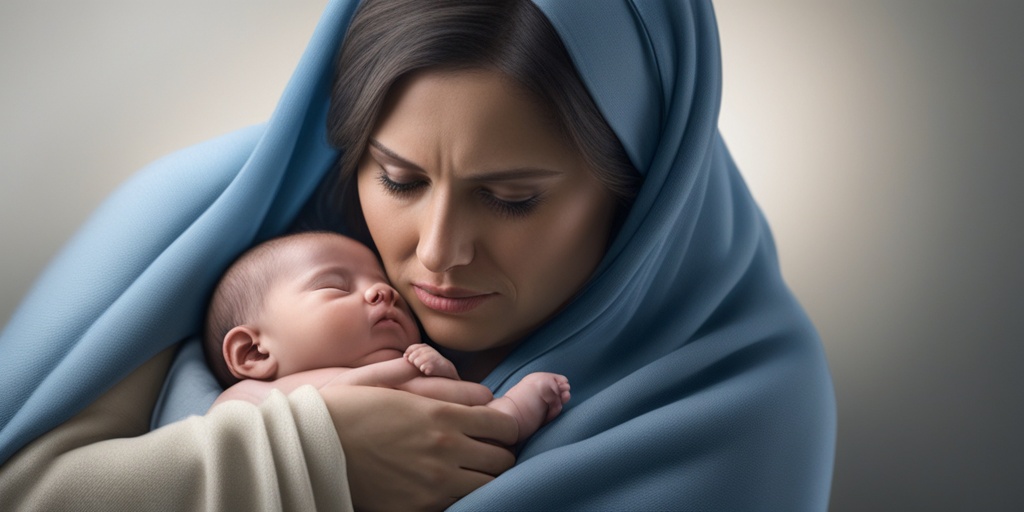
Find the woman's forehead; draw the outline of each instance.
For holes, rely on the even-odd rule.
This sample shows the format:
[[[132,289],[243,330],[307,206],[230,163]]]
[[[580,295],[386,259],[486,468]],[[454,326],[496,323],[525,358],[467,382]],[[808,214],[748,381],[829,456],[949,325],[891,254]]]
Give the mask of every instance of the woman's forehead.
[[[396,84],[373,132],[372,139],[417,166],[428,170],[447,167],[455,169],[492,172],[514,167],[544,167],[552,162],[565,163],[576,160],[574,148],[568,144],[541,104],[522,88],[499,72],[481,69],[456,71],[433,70],[413,74]]]

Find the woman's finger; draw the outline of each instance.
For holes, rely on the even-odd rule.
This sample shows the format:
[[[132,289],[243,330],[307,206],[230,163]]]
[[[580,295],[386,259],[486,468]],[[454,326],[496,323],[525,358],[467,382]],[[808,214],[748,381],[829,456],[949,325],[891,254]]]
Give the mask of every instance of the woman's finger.
[[[463,443],[453,452],[458,457],[454,462],[464,469],[481,473],[492,476],[497,476],[510,468],[515,464],[516,458],[510,450],[504,447],[488,442],[466,437]]]
[[[455,473],[453,478],[448,482],[446,486],[451,493],[451,497],[455,500],[459,499],[463,497],[486,484],[491,482],[496,477],[467,469],[462,469]]]
[[[334,423],[345,454],[350,488],[356,509],[436,510],[451,504],[451,499],[468,494],[514,464],[514,456],[504,447],[475,438],[495,439],[499,442],[515,442],[517,431],[515,420],[501,412],[483,406],[471,407],[443,402],[392,389],[361,386],[331,386],[320,390]]]
[[[486,406],[476,406],[470,407],[453,404],[442,409],[446,420],[458,430],[468,436],[478,439],[492,442],[506,446],[513,446],[518,440],[519,430],[516,420],[508,414]]]

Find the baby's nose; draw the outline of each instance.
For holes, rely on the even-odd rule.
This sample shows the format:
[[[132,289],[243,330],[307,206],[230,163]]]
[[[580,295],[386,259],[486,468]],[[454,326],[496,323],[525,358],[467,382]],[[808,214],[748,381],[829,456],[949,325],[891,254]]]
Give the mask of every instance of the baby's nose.
[[[384,283],[378,283],[366,289],[365,296],[365,300],[370,304],[377,304],[383,302],[394,307],[397,297],[397,292],[391,287]]]

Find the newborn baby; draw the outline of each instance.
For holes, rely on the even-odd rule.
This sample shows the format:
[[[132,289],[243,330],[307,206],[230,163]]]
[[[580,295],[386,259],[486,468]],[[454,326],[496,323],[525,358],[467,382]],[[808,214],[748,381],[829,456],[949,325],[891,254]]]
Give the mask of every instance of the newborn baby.
[[[520,443],[557,415],[570,396],[568,379],[561,375],[540,372],[529,374],[500,398],[494,399],[488,388],[476,383],[461,381],[453,364],[430,346],[420,342],[420,331],[404,299],[390,286],[384,271],[372,251],[357,241],[332,232],[306,232],[273,239],[248,250],[227,271],[216,287],[207,314],[204,337],[207,358],[220,383],[227,388],[213,404],[235,399],[259,403],[274,389],[287,393],[300,386],[361,385],[395,388],[434,398],[445,397],[466,405],[486,405],[515,417],[519,430]]]

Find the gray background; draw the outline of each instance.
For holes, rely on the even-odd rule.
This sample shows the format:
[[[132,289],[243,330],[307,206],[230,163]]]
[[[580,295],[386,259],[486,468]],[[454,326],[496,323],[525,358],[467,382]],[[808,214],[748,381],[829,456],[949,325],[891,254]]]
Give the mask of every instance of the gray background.
[[[1016,1],[780,0],[768,2],[724,0],[717,3],[726,81],[720,127],[774,229],[786,277],[821,331],[834,376],[839,407],[839,438],[831,510],[1010,510],[1024,505],[1024,447],[1022,441],[1024,301],[1024,229],[1020,229],[1024,122],[1024,31],[1024,8]],[[0,5],[0,320],[4,323],[45,263],[107,194],[133,171],[164,153],[267,118],[314,26],[323,2],[237,0],[46,2],[6,0]]]

